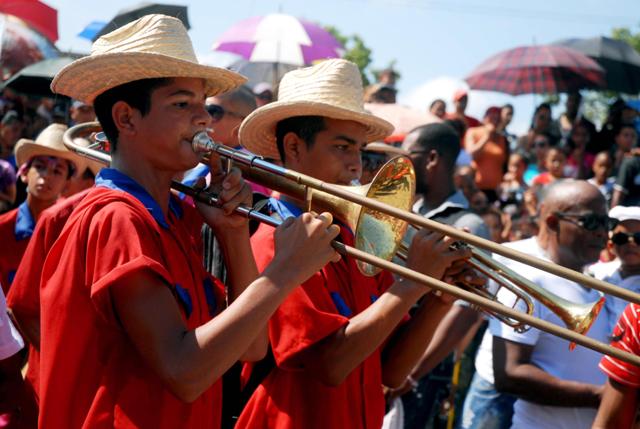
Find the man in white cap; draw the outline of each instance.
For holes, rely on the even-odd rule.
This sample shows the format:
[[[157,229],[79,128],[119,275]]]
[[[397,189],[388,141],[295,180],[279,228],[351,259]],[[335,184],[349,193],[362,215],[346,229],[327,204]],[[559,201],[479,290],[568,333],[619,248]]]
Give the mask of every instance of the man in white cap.
[[[18,177],[27,185],[27,198],[19,207],[0,216],[0,238],[4,245],[0,247],[0,280],[3,289],[7,294],[41,212],[56,202],[70,179],[76,171],[75,161],[78,157],[63,146],[62,136],[67,127],[59,124],[52,124],[40,133],[36,140],[20,139],[16,145],[15,151],[18,168]]]
[[[394,281],[387,271],[369,278],[360,273],[353,258],[345,257],[341,261],[327,265],[288,297],[271,319],[269,331],[275,365],[256,389],[238,420],[238,428],[380,428],[385,409],[382,385],[396,387],[404,382],[440,319],[450,307],[450,302],[430,293],[428,287],[406,280]],[[360,150],[369,142],[382,139],[392,132],[391,124],[366,112],[363,107],[363,89],[357,65],[344,60],[327,60],[315,66],[286,73],[281,82],[278,100],[258,109],[246,118],[240,129],[240,142],[250,151],[266,157],[280,159],[285,167],[332,184],[347,185],[360,178],[362,170]],[[424,230],[415,237],[409,253],[408,267],[439,279],[452,263],[468,256],[467,252],[450,249],[452,239]],[[274,257],[274,230],[262,224],[251,239],[259,268],[265,267]],[[272,215],[283,218],[298,217],[304,204],[295,198],[270,199]],[[354,232],[342,225],[340,240],[350,245],[354,242]],[[422,303],[411,320],[398,327],[410,308],[423,297]]]
[[[636,418],[637,412],[638,390],[640,386],[640,370],[635,366],[609,356],[604,356],[599,366],[608,377],[600,407],[593,428],[631,428]],[[618,259],[603,266],[614,268],[613,272],[604,275],[603,280],[636,292],[640,291],[640,207],[615,206],[608,214],[620,222],[610,233],[609,244]],[[640,309],[638,305],[628,303],[617,297],[607,296],[606,306],[613,334],[612,346],[633,353],[640,354],[640,343],[638,339],[638,330],[640,326]],[[607,272],[604,270],[594,271],[600,273]]]
[[[609,233],[608,248],[617,258],[610,262],[600,262],[589,268],[593,275],[597,278],[635,292],[640,292],[640,207],[634,206],[616,206],[609,211],[609,216],[619,222]],[[609,320],[610,329],[612,332],[628,302],[614,296],[607,296],[605,306]]]
[[[250,250],[247,220],[233,213],[236,206],[250,202],[250,192],[236,168],[224,175],[218,158],[212,158],[212,187],[219,195],[223,207],[198,206],[198,213],[171,195],[170,186],[172,179],[199,162],[191,144],[194,135],[207,129],[210,119],[205,107],[205,98],[242,85],[244,78],[230,71],[198,64],[187,32],[180,20],[162,15],[147,15],[96,40],[91,55],[73,62],[58,73],[52,84],[52,90],[92,105],[111,145],[112,168],[100,170],[95,185],[74,210],[44,263],[41,286],[40,426],[50,427],[220,428],[221,400],[219,377],[239,358],[257,359],[266,353],[265,325],[269,317],[291,290],[328,261],[339,259],[329,242],[338,234],[329,214],[316,216],[309,214],[278,229],[279,250],[273,263],[259,276]],[[224,286],[204,271],[196,237],[204,220],[215,230],[228,258],[230,306],[224,308]]]

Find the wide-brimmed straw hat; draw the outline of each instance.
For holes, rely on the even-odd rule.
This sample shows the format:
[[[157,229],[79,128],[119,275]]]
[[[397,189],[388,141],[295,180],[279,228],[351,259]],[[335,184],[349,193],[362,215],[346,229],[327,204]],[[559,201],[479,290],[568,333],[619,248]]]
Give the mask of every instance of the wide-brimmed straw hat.
[[[279,86],[278,100],[254,110],[242,123],[239,132],[239,138],[242,145],[250,151],[262,156],[276,159],[280,158],[276,144],[275,130],[278,122],[287,118],[299,116],[320,116],[334,119],[354,121],[365,125],[367,129],[367,142],[383,139],[393,131],[393,125],[383,119],[373,115],[365,110],[363,104],[363,88],[359,70],[355,64],[341,59],[325,60],[315,66],[291,71],[284,75]]]
[[[50,125],[41,132],[35,140],[25,139],[20,139],[15,146],[15,150],[16,162],[19,167],[30,160],[33,156],[49,156],[56,157],[68,160],[73,164],[76,171],[82,160],[79,156],[68,150],[63,143],[63,133],[69,128],[65,125],[56,123]]]
[[[97,96],[107,90],[123,84],[142,79],[184,77],[201,78],[206,81],[206,95],[211,96],[234,89],[247,80],[240,75],[229,70],[199,64],[186,29],[180,20],[169,16],[155,14],[145,16],[101,37],[94,42],[89,56],[76,60],[59,71],[51,85],[52,91],[91,104]]]

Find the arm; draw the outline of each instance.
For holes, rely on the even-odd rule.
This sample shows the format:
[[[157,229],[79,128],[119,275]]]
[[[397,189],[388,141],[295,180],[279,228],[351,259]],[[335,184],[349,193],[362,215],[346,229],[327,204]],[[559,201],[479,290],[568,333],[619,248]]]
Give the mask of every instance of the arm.
[[[331,216],[327,214],[316,217],[306,213],[300,219],[288,221],[276,231],[276,256],[260,277],[249,285],[243,293],[223,312],[205,324],[193,330],[187,329],[177,303],[165,281],[152,272],[144,270],[133,272],[112,286],[110,291],[116,316],[134,345],[143,357],[173,393],[184,401],[193,401],[214,383],[249,347],[263,330],[269,318],[289,292],[330,260],[336,260],[336,254],[329,244],[339,231],[338,227],[330,226]],[[288,243],[283,248],[280,243]]]
[[[478,129],[467,133],[465,137],[465,143],[464,145],[465,149],[470,156],[475,159],[479,153],[484,147],[490,139],[491,130],[487,130],[483,127],[480,132]]]
[[[475,310],[467,306],[453,305],[441,321],[436,330],[426,350],[411,373],[411,377],[416,380],[422,378],[435,368],[438,364],[456,348],[458,344],[465,336],[472,326],[482,319],[482,316]]]
[[[33,315],[25,313],[9,308],[8,311],[10,317],[19,331],[23,338],[37,350],[40,351],[40,319],[39,315]]]
[[[534,348],[535,347],[510,341],[494,336],[493,341],[493,365],[496,389],[501,392],[506,392],[523,399],[537,404],[570,407],[597,407],[600,402],[602,386],[560,379],[549,374],[538,367],[529,362]]]
[[[415,302],[428,292],[428,287],[405,280],[400,280],[395,283],[369,307],[349,320],[348,324],[319,342],[311,345],[295,357],[296,364],[311,376],[328,385],[336,386],[343,382],[345,378],[386,340]],[[424,346],[428,341],[439,318],[438,314],[444,314],[449,307],[435,300],[427,299],[419,315],[411,321],[401,331],[400,336],[392,340],[393,344],[387,347],[383,371],[397,365],[391,372],[383,373],[383,381],[390,386],[396,386],[402,383],[420,355]],[[442,237],[438,234],[422,230],[414,237],[409,256],[408,266],[432,277],[441,278],[446,268],[454,261],[468,256],[466,251],[450,249],[451,239]],[[411,332],[421,336],[422,345],[417,341],[410,341]]]
[[[637,399],[638,388],[619,383],[613,379],[609,378],[605,386],[603,397],[596,417],[593,425],[593,429],[632,428],[635,418],[637,410]]]
[[[620,189],[614,188],[614,189],[611,202],[611,208],[621,204],[621,202],[624,196],[624,192]]]

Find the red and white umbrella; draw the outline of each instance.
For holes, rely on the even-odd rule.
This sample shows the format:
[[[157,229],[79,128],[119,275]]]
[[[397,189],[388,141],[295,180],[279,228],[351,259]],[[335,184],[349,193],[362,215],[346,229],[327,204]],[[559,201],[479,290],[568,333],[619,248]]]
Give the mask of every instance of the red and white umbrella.
[[[502,92],[514,95],[536,93],[541,94],[546,93],[551,94],[575,91],[588,88],[600,88],[604,86],[604,71],[594,60],[575,50],[560,45],[542,45],[538,46],[524,46],[501,52],[489,58],[480,65],[465,79],[471,88],[485,90]]]
[[[318,60],[341,57],[343,50],[342,45],[327,31],[318,25],[308,21],[284,14],[271,14],[264,16],[252,17],[237,23],[223,34],[213,45],[213,50],[235,53],[252,62],[260,62],[286,64],[297,66],[309,65]]]

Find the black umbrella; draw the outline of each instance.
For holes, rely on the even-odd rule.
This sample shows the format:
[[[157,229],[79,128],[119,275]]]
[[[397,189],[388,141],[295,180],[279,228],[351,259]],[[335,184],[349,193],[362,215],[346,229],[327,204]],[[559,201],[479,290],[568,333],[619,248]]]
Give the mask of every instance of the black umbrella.
[[[11,88],[17,92],[29,95],[45,97],[55,97],[50,89],[50,85],[54,77],[63,67],[72,62],[74,58],[65,56],[56,58],[48,59],[35,63],[24,68],[15,74],[3,84],[3,87]]]
[[[601,36],[601,37],[588,38],[584,39],[577,38],[567,39],[556,42],[558,44],[569,47],[581,52],[597,61],[606,72],[606,89],[629,94],[638,94],[640,91],[640,54],[630,45],[626,42]]]
[[[101,36],[110,32],[137,19],[149,14],[162,14],[175,17],[181,20],[188,30],[190,27],[187,14],[187,6],[143,2],[132,7],[120,10],[117,15],[102,28],[93,38],[94,41]]]

